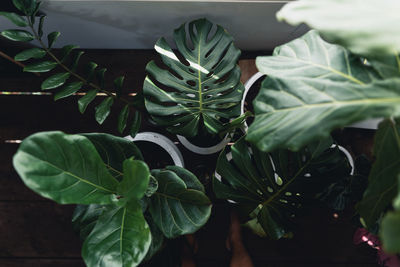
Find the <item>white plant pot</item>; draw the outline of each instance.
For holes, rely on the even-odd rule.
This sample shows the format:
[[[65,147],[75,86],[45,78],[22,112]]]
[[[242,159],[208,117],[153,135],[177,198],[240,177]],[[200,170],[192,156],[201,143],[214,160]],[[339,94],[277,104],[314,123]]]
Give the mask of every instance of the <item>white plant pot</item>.
[[[255,82],[256,82],[265,75],[260,72],[257,72],[257,73],[250,77],[249,80],[246,81],[244,85],[245,89],[241,103],[241,114],[244,114],[244,106],[246,97],[251,88]],[[243,132],[246,133],[248,129],[248,126],[246,121],[245,121],[242,128]]]
[[[153,143],[161,147],[162,148],[169,154],[173,161],[175,166],[184,167],[184,160],[182,155],[177,146],[169,139],[163,135],[153,132],[140,132],[142,133],[138,133],[133,139],[131,136],[126,136],[125,138],[129,140],[134,142],[137,141],[143,141]]]
[[[197,154],[206,155],[213,154],[220,151],[227,145],[230,140],[230,138],[227,134],[221,142],[215,145],[208,147],[203,147],[197,146],[188,141],[185,137],[178,135],[177,136],[178,139],[184,147],[193,152]]]

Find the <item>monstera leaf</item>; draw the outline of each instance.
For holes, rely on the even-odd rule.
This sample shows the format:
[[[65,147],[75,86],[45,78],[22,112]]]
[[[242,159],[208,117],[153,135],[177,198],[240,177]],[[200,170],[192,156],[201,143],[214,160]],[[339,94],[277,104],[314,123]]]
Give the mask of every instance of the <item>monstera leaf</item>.
[[[263,151],[271,151],[277,148],[288,148],[296,151],[311,141],[329,136],[331,130],[362,120],[379,117],[387,117],[400,115],[400,76],[382,80],[384,68],[379,68],[379,72],[369,65],[364,64],[363,60],[351,54],[342,47],[330,44],[322,40],[316,31],[311,31],[302,37],[275,49],[273,56],[257,58],[257,66],[260,71],[268,76],[263,82],[259,93],[254,102],[255,112],[255,120],[248,130],[247,140],[254,143]]]
[[[231,147],[230,155],[227,148],[219,155],[216,171],[221,176],[221,180],[214,177],[213,182],[214,190],[218,198],[233,200],[246,209],[250,211],[248,225],[257,233],[262,236],[266,235],[276,240],[287,234],[290,229],[290,224],[298,208],[307,200],[312,199],[328,185],[350,173],[350,168],[346,158],[337,148],[330,148],[332,143],[330,139],[322,141],[308,146],[299,152],[291,152],[287,150],[281,150],[270,153],[261,152],[256,147],[245,142],[243,137]]]
[[[244,88],[240,81],[240,72],[237,62],[240,52],[232,43],[233,38],[220,26],[215,26],[215,33],[213,33],[213,24],[204,18],[188,23],[188,35],[184,24],[174,31],[174,38],[178,51],[174,52],[164,38],[158,40],[155,47],[161,58],[164,66],[160,67],[153,61],[149,62],[146,68],[148,75],[145,80],[143,90],[145,97],[145,104],[147,109],[156,123],[166,127],[170,132],[193,138],[204,125],[207,132],[214,134],[219,133],[230,119],[240,115],[240,103]],[[186,40],[190,38],[191,44]]]
[[[158,180],[158,190],[152,196],[150,201],[149,211],[158,227],[167,238],[174,238],[180,235],[192,233],[196,231],[207,222],[211,212],[211,202],[205,194],[204,188],[194,174],[183,168],[175,166],[169,166],[164,170],[153,170],[152,175]]]

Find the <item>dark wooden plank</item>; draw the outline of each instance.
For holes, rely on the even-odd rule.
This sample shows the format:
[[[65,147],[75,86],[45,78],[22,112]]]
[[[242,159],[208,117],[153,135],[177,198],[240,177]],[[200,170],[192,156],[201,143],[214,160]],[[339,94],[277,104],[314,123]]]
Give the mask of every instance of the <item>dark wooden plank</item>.
[[[84,267],[85,265],[82,259],[73,259],[69,258],[63,259],[45,259],[41,258],[35,259],[30,258],[26,259],[24,258],[4,259],[0,258],[0,266],[5,267],[56,267],[54,266],[61,267],[72,267],[70,266],[79,267]]]

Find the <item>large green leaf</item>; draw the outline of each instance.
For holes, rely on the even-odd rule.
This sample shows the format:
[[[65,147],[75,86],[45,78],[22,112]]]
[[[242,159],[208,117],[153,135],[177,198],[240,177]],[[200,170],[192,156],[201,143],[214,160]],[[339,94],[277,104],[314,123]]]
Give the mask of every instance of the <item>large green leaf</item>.
[[[346,158],[337,148],[330,148],[332,143],[330,139],[311,144],[299,152],[292,152],[285,150],[279,150],[272,153],[261,152],[254,146],[249,146],[242,137],[231,148],[232,161],[228,161],[228,147],[221,153],[218,159],[216,170],[221,177],[221,181],[214,177],[213,181],[214,191],[218,198],[229,199],[235,201],[240,205],[252,212],[249,213],[250,221],[246,224],[262,236],[266,235],[274,239],[278,239],[284,236],[290,229],[291,218],[295,216],[296,210],[307,200],[314,199],[316,195],[330,184],[350,174],[350,168]]]
[[[85,240],[95,226],[100,215],[106,210],[107,206],[95,204],[89,205],[77,205],[72,216],[72,223],[75,231],[79,232],[81,240]]]
[[[126,267],[137,266],[144,258],[151,244],[151,235],[149,227],[143,215],[139,202],[137,200],[129,202],[126,206],[121,207],[117,206],[110,207],[100,216],[96,225],[85,241],[82,248],[82,256],[85,262],[88,267],[101,266],[121,266]]]
[[[116,192],[118,182],[108,171],[102,160],[91,142],[86,137],[78,135],[70,135],[59,132],[42,132],[30,136],[23,141],[13,159],[14,166],[24,182],[29,188],[44,197],[49,198],[61,204],[102,204],[111,203],[112,197]]]
[[[400,173],[400,126],[396,123],[390,120],[387,120],[379,125],[379,128],[375,136],[374,153],[376,159],[372,167],[369,177],[369,184],[360,203],[358,204],[357,209],[360,215],[368,228],[372,229],[378,220],[391,203],[397,192],[398,178],[397,178]]]
[[[118,193],[128,200],[132,198],[136,199],[140,199],[144,196],[149,184],[150,176],[150,171],[146,163],[142,161],[138,160],[134,160],[133,158],[128,158],[123,163],[123,178],[121,182],[118,187]]]
[[[170,166],[163,170],[153,170],[152,175],[158,180],[158,190],[151,196],[149,210],[155,222],[159,228],[167,238],[174,238],[180,235],[192,233],[196,231],[207,222],[211,212],[211,202],[204,193],[204,188],[194,174],[183,168],[175,166]]]
[[[356,53],[365,54],[375,54],[400,52],[400,30],[398,26],[400,19],[398,15],[398,10],[400,10],[400,2],[396,0],[317,0],[302,0],[289,3],[282,8],[277,14],[278,20],[283,20],[292,25],[298,25],[305,22],[307,25],[320,31],[327,40],[343,45]]]
[[[247,140],[256,144],[262,151],[271,151],[277,148],[287,147],[293,150],[297,150],[312,140],[327,137],[332,129],[365,119],[400,115],[400,78],[394,78],[382,80],[377,72],[371,67],[363,64],[362,60],[351,54],[341,47],[336,45],[332,45],[323,41],[315,31],[311,31],[302,37],[275,49],[273,56],[257,58],[257,66],[260,71],[268,76],[263,82],[259,93],[254,102],[255,112],[255,120],[248,130]]]
[[[215,35],[211,34],[213,24],[204,18],[188,23],[188,35],[194,48],[188,44],[185,24],[174,31],[174,40],[179,52],[175,53],[164,38],[159,39],[154,48],[159,54],[164,64],[163,68],[158,67],[154,61],[149,62],[146,68],[148,75],[144,82],[143,90],[146,100],[146,108],[156,123],[166,127],[170,132],[186,136],[195,136],[203,125],[209,133],[219,133],[223,128],[225,123],[230,119],[240,115],[240,103],[244,89],[240,81],[240,70],[236,63],[241,52],[233,45],[232,38],[221,26],[217,25]]]

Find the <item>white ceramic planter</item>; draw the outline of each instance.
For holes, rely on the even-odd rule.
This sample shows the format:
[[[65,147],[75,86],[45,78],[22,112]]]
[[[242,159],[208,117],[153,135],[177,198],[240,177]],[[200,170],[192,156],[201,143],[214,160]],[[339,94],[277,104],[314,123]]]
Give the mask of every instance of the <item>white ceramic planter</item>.
[[[169,139],[163,135],[159,134],[160,133],[148,132],[141,132],[143,133],[139,133],[133,138],[130,136],[126,136],[125,138],[134,142],[137,141],[143,141],[153,143],[161,147],[162,148],[169,154],[173,161],[175,166],[184,167],[184,161],[183,157],[181,153],[175,144]]]
[[[241,114],[244,114],[244,108],[245,100],[247,95],[254,83],[258,81],[258,79],[259,79],[265,76],[265,75],[260,72],[257,72],[257,73],[250,77],[246,82],[244,85],[245,89],[241,103]],[[242,128],[243,132],[246,133],[248,129],[248,127],[247,122],[244,122],[244,124]]]
[[[207,147],[203,147],[197,146],[188,141],[185,137],[178,135],[177,136],[178,139],[184,147],[193,152],[197,154],[206,155],[213,154],[220,151],[227,145],[230,140],[230,138],[227,134],[221,142],[213,146]]]

